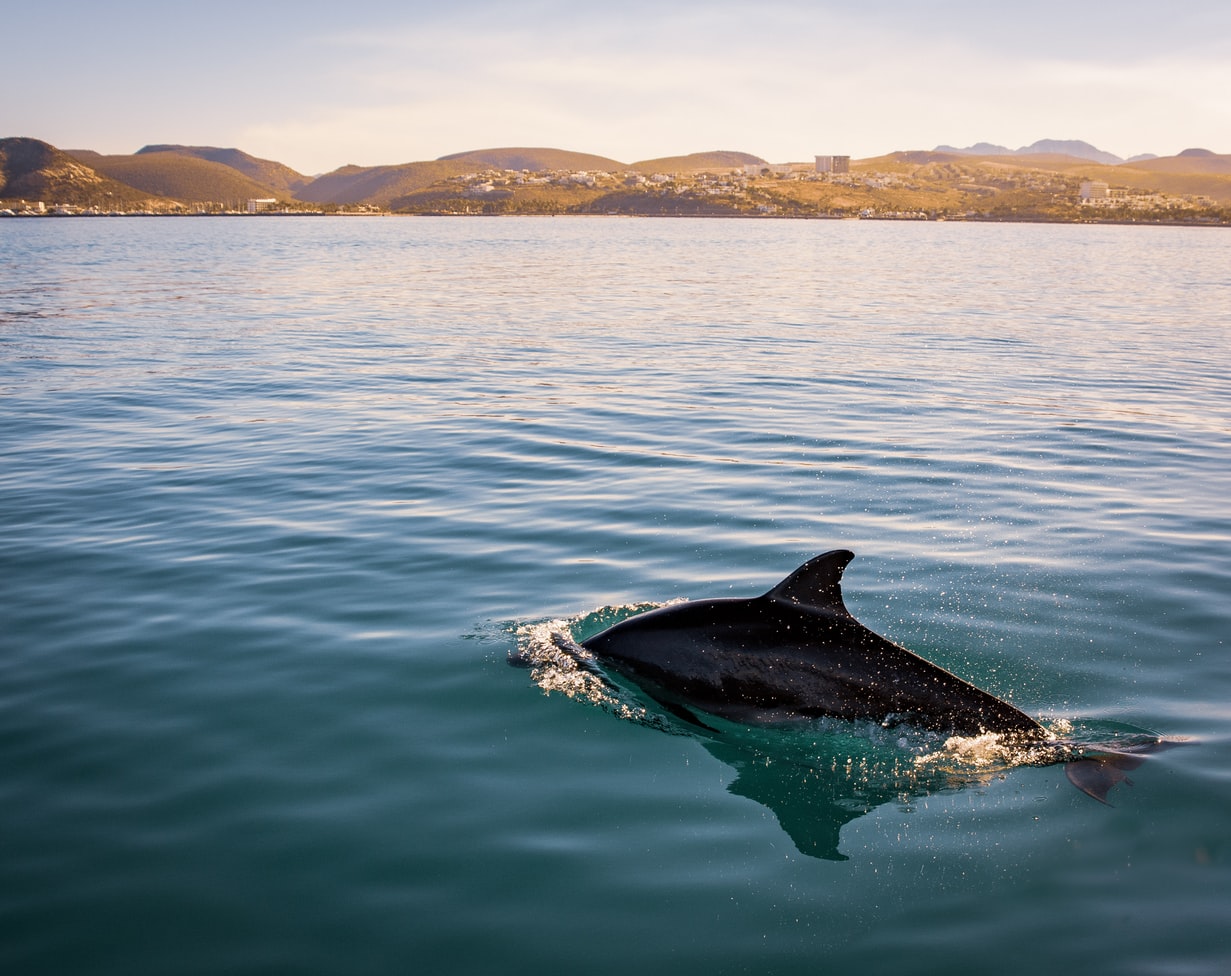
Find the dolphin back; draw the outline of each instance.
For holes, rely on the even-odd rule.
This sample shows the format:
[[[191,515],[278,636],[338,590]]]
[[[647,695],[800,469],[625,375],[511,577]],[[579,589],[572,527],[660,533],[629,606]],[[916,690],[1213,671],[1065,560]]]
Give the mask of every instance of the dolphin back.
[[[582,642],[583,647],[637,680],[650,682],[650,693],[661,701],[684,702],[709,712],[743,721],[778,721],[791,717],[829,717],[881,720],[893,715],[926,728],[968,734],[990,731],[1037,735],[1043,732],[1037,723],[1018,709],[868,629],[843,604],[840,576],[855,554],[839,548],[812,558],[760,597],[711,599],[665,606],[625,620]]]

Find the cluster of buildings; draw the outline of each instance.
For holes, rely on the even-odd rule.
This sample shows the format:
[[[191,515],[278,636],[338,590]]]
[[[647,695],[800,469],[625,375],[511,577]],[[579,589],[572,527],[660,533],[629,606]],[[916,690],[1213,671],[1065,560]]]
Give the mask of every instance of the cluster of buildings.
[[[677,192],[682,192],[681,180],[705,193],[716,194],[738,192],[744,189],[744,181],[766,175],[803,177],[818,174],[828,177],[837,174],[850,174],[850,156],[846,155],[816,155],[813,163],[751,164],[724,171],[719,168],[711,173],[689,175],[658,173],[648,175],[632,172],[622,174],[576,171],[541,172],[521,171],[489,171],[453,177],[448,181],[464,187],[464,195],[474,198],[495,199],[511,195],[509,187],[531,185],[579,186],[590,188],[603,185],[630,187],[647,186],[664,188],[672,184]],[[249,201],[249,207],[261,204],[265,201]]]
[[[1214,206],[1214,201],[1204,197],[1177,197],[1159,193],[1138,193],[1128,189],[1111,187],[1107,182],[1092,180],[1081,182],[1079,189],[1079,203],[1084,207],[1126,207],[1138,210],[1171,210]]]
[[[452,178],[451,182],[461,183],[468,186],[471,195],[481,196],[491,194],[502,186],[544,184],[594,186],[613,179],[619,179],[614,174],[581,172],[532,173],[528,171],[506,171],[494,180],[490,173],[475,173]],[[777,176],[800,176],[808,174],[849,174],[851,159],[850,155],[815,155],[813,163],[754,163],[731,169],[732,173],[748,178],[770,175]],[[630,172],[623,177],[626,185],[665,184],[675,181],[676,175],[661,173],[645,176]],[[250,210],[253,204],[262,204],[266,201],[249,201]]]

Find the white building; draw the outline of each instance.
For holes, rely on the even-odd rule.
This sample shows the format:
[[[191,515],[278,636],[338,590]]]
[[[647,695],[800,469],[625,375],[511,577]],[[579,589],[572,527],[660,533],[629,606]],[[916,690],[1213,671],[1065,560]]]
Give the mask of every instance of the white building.
[[[1107,199],[1110,195],[1109,186],[1106,182],[1100,181],[1085,181],[1080,184],[1079,197],[1083,201]]]
[[[820,173],[850,173],[850,155],[816,155],[815,160],[815,172]]]
[[[270,209],[277,205],[277,200],[273,198],[264,198],[260,199],[247,199],[247,212],[251,214]]]

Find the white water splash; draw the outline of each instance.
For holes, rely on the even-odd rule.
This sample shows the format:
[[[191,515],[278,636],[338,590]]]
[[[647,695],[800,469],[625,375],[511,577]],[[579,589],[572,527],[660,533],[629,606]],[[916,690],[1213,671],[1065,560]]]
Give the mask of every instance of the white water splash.
[[[973,736],[951,736],[946,739],[940,749],[917,756],[915,762],[917,766],[940,769],[989,770],[1005,769],[1025,765],[1042,765],[1054,763],[1073,748],[1063,742],[1061,737],[1071,732],[1071,723],[1061,720],[1054,723],[1045,739],[1026,740],[1019,737],[988,732]]]
[[[516,632],[517,645],[516,661],[530,668],[531,679],[547,694],[558,693],[595,705],[619,718],[671,732],[675,732],[663,718],[651,712],[643,705],[621,691],[600,672],[596,657],[573,638],[572,628],[589,614],[571,619],[558,619],[519,626]],[[609,608],[619,610],[635,608]]]

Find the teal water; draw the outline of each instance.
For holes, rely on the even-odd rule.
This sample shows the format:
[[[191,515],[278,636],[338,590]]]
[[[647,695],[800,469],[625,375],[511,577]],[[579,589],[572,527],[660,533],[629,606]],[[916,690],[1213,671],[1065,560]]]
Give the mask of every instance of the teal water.
[[[0,971],[16,973],[1031,973],[1063,965],[1090,974],[1206,974],[1231,970],[1231,550],[1231,236],[1193,228],[593,219],[193,219],[0,221]],[[865,624],[1037,716],[1090,740],[1142,729],[1192,741],[1143,763],[1103,806],[1071,787],[1061,766],[917,762],[935,743],[843,723],[705,734],[507,663],[552,627],[577,636],[635,604],[763,592],[810,556],[841,545],[858,553],[843,580],[847,605]]]

